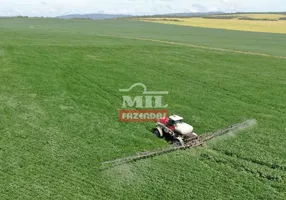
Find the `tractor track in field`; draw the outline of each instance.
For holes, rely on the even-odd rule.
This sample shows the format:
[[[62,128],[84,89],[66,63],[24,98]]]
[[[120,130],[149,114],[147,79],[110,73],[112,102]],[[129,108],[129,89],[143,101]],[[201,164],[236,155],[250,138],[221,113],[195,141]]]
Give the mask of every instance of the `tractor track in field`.
[[[215,85],[209,84],[205,82],[200,79],[189,79],[186,77],[182,76],[181,78],[187,80],[184,82],[188,82],[194,84],[199,84],[204,90],[217,91],[232,99],[239,101],[246,104],[250,104],[250,102],[258,102],[262,104],[267,105],[270,110],[277,113],[281,114],[285,114],[285,113],[282,107],[278,111],[277,106],[271,104],[264,101],[259,98],[257,98],[248,95],[238,96],[236,91],[232,91],[219,85]],[[172,78],[174,74],[174,73],[165,72],[167,73],[164,73]],[[156,72],[153,68],[149,68],[149,70]],[[181,76],[181,74],[176,74],[177,76]]]
[[[174,45],[190,47],[198,49],[202,49],[220,52],[226,52],[240,54],[249,55],[266,57],[280,59],[286,59],[286,56],[270,55],[272,54],[254,52],[238,50],[223,48],[215,47],[211,47],[207,46],[199,45],[188,43],[177,42],[173,41],[161,40],[149,38],[135,37],[126,36],[118,35],[105,34],[93,33],[77,33],[80,34],[89,35],[93,36],[92,35],[103,37],[118,38],[135,40],[146,41],[154,42],[164,44]],[[38,28],[34,27],[33,29],[48,31],[54,32],[71,33],[70,31],[61,30],[51,29],[46,29]]]
[[[216,152],[217,152],[221,155],[225,155],[226,157],[224,158],[211,153],[204,153],[200,154],[200,159],[201,159],[208,162],[209,163],[215,163],[221,165],[226,165],[239,172],[244,172],[258,178],[273,182],[279,182],[277,183],[285,182],[286,177],[284,172],[285,172],[283,166],[279,165],[273,165],[269,163],[265,163],[265,162],[240,157],[240,156],[236,157],[236,155],[230,155],[227,153],[219,151],[213,148],[210,149]],[[275,166],[281,167],[283,168],[275,168],[277,167]]]
[[[237,50],[221,48],[217,47],[211,47],[200,45],[192,44],[188,43],[184,43],[172,41],[161,40],[148,38],[134,37],[125,36],[115,35],[98,34],[94,34],[98,36],[109,37],[119,38],[128,39],[139,40],[144,41],[148,41],[166,44],[176,45],[183,46],[191,47],[199,49],[203,49],[215,51],[227,52],[241,54],[258,56],[274,58],[282,59],[286,59],[286,56],[280,56],[262,53],[253,52]]]
[[[218,149],[216,148],[212,148],[212,150],[213,150],[228,157],[234,158],[248,162],[264,167],[266,167],[273,170],[277,170],[282,172],[286,172],[286,165],[283,165],[274,163],[270,163],[263,161],[249,158],[243,157],[238,154],[231,152],[223,150]]]
[[[79,73],[77,73],[73,71],[69,72],[68,75],[76,81],[80,82],[84,87],[88,89],[96,87],[103,91],[104,92],[108,94],[110,94],[110,93],[104,90],[103,89],[103,88],[98,85],[97,85],[88,78],[85,76]],[[54,56],[52,56],[47,53],[43,50],[43,52],[49,59],[54,61],[58,66],[62,66],[66,68],[68,68],[67,65],[61,62]],[[112,105],[112,102],[105,97],[96,90],[94,89],[92,89],[95,93],[101,97],[104,101],[108,102],[109,105]],[[61,67],[57,68],[59,69],[63,72],[67,72]],[[91,84],[94,87],[90,87]],[[79,78],[77,77],[78,75],[79,77]],[[76,73],[76,77],[75,75]]]

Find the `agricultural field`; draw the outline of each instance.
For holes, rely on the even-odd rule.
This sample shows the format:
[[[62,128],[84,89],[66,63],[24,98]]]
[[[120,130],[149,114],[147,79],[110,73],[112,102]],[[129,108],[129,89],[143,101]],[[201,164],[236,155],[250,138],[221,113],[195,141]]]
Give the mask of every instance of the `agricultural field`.
[[[145,18],[137,19],[143,21],[177,25],[199,27],[220,29],[234,30],[247,31],[258,32],[277,33],[281,33],[286,34],[286,15],[278,14],[231,14],[229,15],[216,15],[204,17],[180,18]],[[279,20],[283,18],[285,20]]]
[[[205,18],[214,18],[229,19],[233,18],[238,19],[247,19],[247,18],[259,20],[278,20],[284,17],[286,17],[286,14],[281,14],[283,13],[278,14],[256,13],[235,13],[233,14],[226,14],[218,15],[220,14],[214,15],[209,15],[202,17]]]
[[[244,17],[249,17],[255,19],[271,19],[278,20],[283,17],[286,17],[285,13],[284,15],[282,14],[234,14],[231,16]]]
[[[0,199],[203,199],[271,199],[284,200],[286,196],[286,123],[285,119],[286,109],[286,39],[285,34],[260,33],[171,25],[130,20],[105,20],[99,21],[83,20],[27,19],[13,18],[15,19],[0,19],[0,153]],[[155,123],[123,123],[119,121],[118,114],[122,106],[122,94],[118,91],[138,82],[144,83],[150,91],[168,91],[168,112],[184,116],[186,122],[191,123],[198,134],[214,131],[254,117],[257,121],[257,125],[238,134],[220,138],[199,148],[177,151],[152,158],[103,169],[100,162],[127,156],[137,155],[135,153],[169,146],[165,141],[157,139],[150,131]]]

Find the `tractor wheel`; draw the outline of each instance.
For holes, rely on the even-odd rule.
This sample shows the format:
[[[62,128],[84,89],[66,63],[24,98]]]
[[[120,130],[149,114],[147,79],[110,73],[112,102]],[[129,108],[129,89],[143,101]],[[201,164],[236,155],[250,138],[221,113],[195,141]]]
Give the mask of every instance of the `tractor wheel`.
[[[163,138],[163,136],[158,128],[157,128],[153,129],[153,131],[154,135],[158,137],[159,138]]]
[[[175,139],[173,142],[174,147],[175,146],[179,146],[177,147],[182,146],[184,145],[184,143],[182,139],[181,139]]]

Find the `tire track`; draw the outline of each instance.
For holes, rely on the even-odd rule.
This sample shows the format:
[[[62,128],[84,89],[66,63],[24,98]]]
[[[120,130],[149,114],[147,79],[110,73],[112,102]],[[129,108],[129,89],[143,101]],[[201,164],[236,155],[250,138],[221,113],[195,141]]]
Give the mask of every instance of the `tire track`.
[[[285,171],[286,173],[286,165],[283,165],[272,162],[268,162],[260,160],[249,158],[243,157],[233,152],[228,151],[224,150],[221,150],[217,148],[213,148],[213,150],[228,157],[234,158],[233,157],[237,159],[246,161],[254,164],[259,165],[263,167],[266,167],[270,169],[282,171],[282,172]]]
[[[222,152],[213,148],[211,149],[221,155],[223,155],[227,157],[222,157],[214,154],[210,152],[208,153],[204,153],[200,154],[200,159],[205,160],[211,163],[215,163],[228,166],[239,172],[244,172],[249,174],[257,178],[263,179],[268,181],[280,183],[284,183],[286,178],[284,174],[284,169],[278,168],[277,167],[273,168],[271,164],[264,162],[255,161],[251,159],[247,159],[240,157],[236,157],[235,153],[233,155],[229,153]],[[260,168],[253,166],[252,165],[260,166]]]
[[[99,92],[95,89],[90,87],[89,83],[98,88],[104,92],[106,92],[107,97],[109,94],[100,87],[101,86],[96,85],[84,76],[83,75],[79,73],[75,74],[77,72],[71,71],[70,70],[67,74],[65,68],[66,69],[69,69],[69,67],[67,67],[67,65],[62,62],[61,62],[54,56],[52,56],[45,52],[46,51],[42,49],[42,51],[49,59],[54,61],[62,72],[65,73],[69,76],[74,80],[81,83],[86,89],[89,89],[96,93],[95,94],[99,96],[110,105],[113,105],[113,103],[105,96]]]
[[[286,56],[280,56],[262,53],[255,52],[251,52],[238,50],[229,49],[214,47],[205,46],[201,45],[197,45],[188,43],[183,43],[171,41],[161,40],[154,39],[148,38],[134,37],[115,35],[98,34],[94,34],[97,36],[108,37],[119,38],[128,39],[145,41],[149,41],[159,43],[175,45],[191,47],[199,49],[203,49],[215,51],[227,52],[239,54],[251,55],[258,56],[274,58],[281,59],[286,59]]]
[[[195,85],[200,88],[209,92],[216,92],[232,99],[242,102],[246,104],[250,104],[250,102],[256,102],[261,103],[258,105],[262,106],[264,105],[268,106],[268,109],[277,113],[281,114],[285,114],[283,111],[283,107],[281,107],[281,110],[277,110],[277,108],[273,105],[269,103],[267,103],[260,99],[251,96],[243,95],[243,98],[240,97],[242,96],[237,95],[236,91],[232,91],[226,88],[224,88],[219,85],[208,84],[208,83],[203,81],[200,79],[190,79],[184,75],[177,73],[176,76],[179,76],[183,79],[181,80],[185,80],[185,83],[190,83],[191,85]],[[174,73],[169,72],[165,72],[165,75],[169,75],[171,79],[174,75],[175,74]],[[153,68],[147,68],[155,73],[158,72]]]
[[[146,41],[172,45],[183,46],[190,47],[198,49],[203,49],[213,51],[227,52],[232,53],[248,55],[266,57],[280,59],[286,59],[286,56],[281,56],[264,53],[253,52],[247,51],[238,50],[222,48],[217,47],[213,47],[188,43],[177,42],[173,41],[161,40],[149,38],[135,37],[126,36],[118,35],[104,34],[94,33],[96,34],[88,33],[79,33],[77,34],[92,35],[103,37],[118,38],[135,40]],[[33,28],[35,29],[47,31],[56,32],[67,33],[71,33],[70,31],[62,30],[51,29]]]

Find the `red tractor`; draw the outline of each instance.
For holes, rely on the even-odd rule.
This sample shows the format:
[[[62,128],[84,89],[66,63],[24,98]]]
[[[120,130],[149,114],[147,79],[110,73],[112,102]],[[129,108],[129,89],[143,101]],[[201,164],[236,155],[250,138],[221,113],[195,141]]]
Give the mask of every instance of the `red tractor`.
[[[158,137],[160,138],[164,138],[167,140],[172,141],[174,145],[180,146],[184,146],[199,141],[199,138],[197,134],[193,132],[193,127],[187,123],[183,122],[183,118],[177,115],[173,115],[166,118],[162,119],[160,119],[156,124],[156,128],[153,129],[153,133]]]

